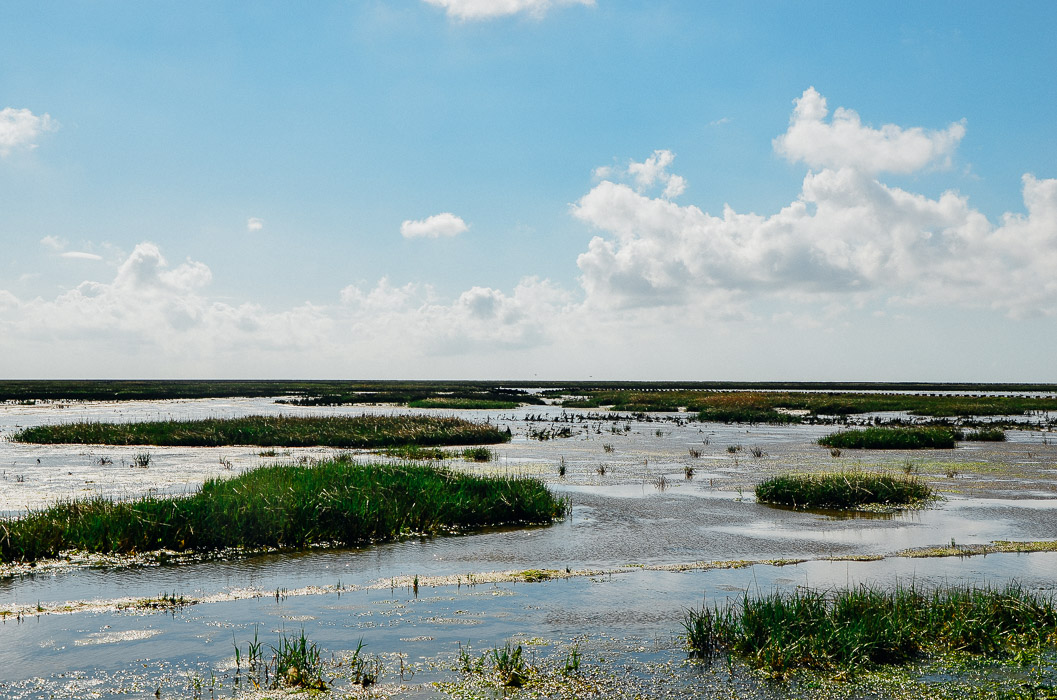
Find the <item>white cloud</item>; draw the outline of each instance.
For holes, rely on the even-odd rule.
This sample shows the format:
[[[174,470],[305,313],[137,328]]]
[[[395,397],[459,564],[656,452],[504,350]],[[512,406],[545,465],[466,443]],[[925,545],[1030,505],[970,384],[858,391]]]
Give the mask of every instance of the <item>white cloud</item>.
[[[957,193],[948,191],[935,200],[886,185],[853,167],[807,173],[800,196],[774,215],[740,214],[727,207],[719,217],[657,197],[650,197],[624,183],[600,182],[573,207],[573,214],[601,232],[577,259],[588,304],[594,308],[691,307],[720,303],[730,308],[763,300],[825,304],[837,299],[864,302],[993,308],[1013,317],[1057,314],[1057,181],[1024,177],[1025,215],[1007,214],[996,227]],[[666,169],[672,160],[659,157],[653,166],[639,169],[646,184],[661,165]]]
[[[248,232],[256,232],[261,231],[264,227],[264,220],[257,217],[250,217],[247,221],[246,227]]]
[[[0,157],[6,157],[17,148],[33,149],[37,147],[36,140],[41,134],[56,129],[58,124],[46,113],[42,115],[36,115],[27,109],[17,109],[8,107],[0,110]]]
[[[538,17],[542,16],[553,6],[578,4],[592,7],[596,0],[424,0],[429,4],[443,8],[449,17],[461,20],[479,20],[523,13]]]
[[[74,259],[98,261],[104,259],[100,255],[88,252],[76,251],[67,251],[60,254],[60,257],[68,259]]]
[[[850,167],[872,174],[883,172],[910,173],[932,164],[949,167],[951,156],[965,134],[965,125],[961,122],[952,123],[943,131],[931,131],[918,127],[905,129],[889,123],[878,129],[863,125],[858,114],[850,109],[838,108],[829,122],[824,121],[828,113],[826,99],[811,86],[796,101],[787,132],[776,138],[773,143],[776,152],[794,162],[803,162],[813,168],[835,168]]]
[[[54,251],[61,251],[65,249],[68,243],[64,238],[49,235],[44,237],[39,242],[46,247]]]
[[[675,154],[668,150],[656,150],[642,162],[630,161],[626,167],[621,169],[610,166],[597,167],[593,172],[594,179],[604,179],[627,180],[634,183],[637,191],[641,193],[663,184],[662,196],[665,199],[673,199],[684,193],[686,188],[686,180],[681,176],[668,173],[668,168],[674,160]]]
[[[68,244],[67,240],[60,237],[50,235],[42,238],[40,241],[42,245],[59,254],[59,257],[67,259],[74,259],[98,261],[103,259],[102,256],[94,253],[81,251],[65,251]]]
[[[453,237],[468,230],[468,225],[459,217],[449,212],[445,212],[431,216],[423,220],[406,220],[402,222],[400,231],[402,236],[406,238],[430,238]]]

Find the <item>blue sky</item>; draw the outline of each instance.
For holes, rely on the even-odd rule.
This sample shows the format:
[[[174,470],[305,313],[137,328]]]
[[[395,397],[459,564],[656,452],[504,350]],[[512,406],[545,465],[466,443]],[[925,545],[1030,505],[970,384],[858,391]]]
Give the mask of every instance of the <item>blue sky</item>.
[[[596,0],[364,0],[359,2],[251,3],[9,2],[0,7],[0,290],[0,350],[10,377],[349,377],[1057,381],[1049,350],[1057,340],[1057,45],[1057,4],[1050,2],[798,2],[721,3]]]

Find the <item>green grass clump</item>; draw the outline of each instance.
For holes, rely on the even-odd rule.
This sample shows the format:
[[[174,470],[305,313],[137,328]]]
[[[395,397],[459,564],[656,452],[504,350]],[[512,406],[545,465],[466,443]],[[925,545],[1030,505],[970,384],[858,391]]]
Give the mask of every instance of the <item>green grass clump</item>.
[[[840,431],[818,439],[818,444],[832,448],[851,449],[947,449],[955,447],[957,434],[948,428],[936,427],[872,427],[859,430]]]
[[[453,417],[392,415],[385,416],[365,414],[358,416],[295,417],[283,416],[249,416],[237,418],[127,423],[84,422],[47,425],[24,429],[11,437],[13,441],[49,444],[61,443],[131,445],[196,446],[246,445],[294,447],[321,446],[364,448],[403,445],[459,445],[503,442],[510,439],[509,433],[489,424],[476,423]]]
[[[564,514],[567,503],[554,497],[539,480],[462,474],[426,465],[360,465],[341,458],[309,466],[269,466],[250,471],[228,480],[210,479],[193,496],[151,497],[125,503],[102,498],[63,502],[21,517],[0,520],[0,561],[32,561],[72,549],[99,553],[132,553],[163,549],[205,551],[236,547],[300,548],[322,544],[357,545],[413,535],[432,535],[443,532],[504,524],[547,523]]]
[[[997,428],[979,428],[979,429],[967,431],[958,435],[958,439],[968,441],[1001,442],[1006,441],[1006,436],[1004,430]]]
[[[1053,599],[1026,592],[1015,584],[1002,589],[946,587],[927,593],[910,586],[881,591],[863,587],[827,592],[799,589],[793,592],[742,598],[739,604],[688,611],[683,622],[690,654],[707,658],[723,650],[745,657],[749,664],[776,678],[783,678],[800,669],[840,675],[883,665],[903,664],[930,653],[957,652],[996,658],[1026,649],[1053,648],[1057,617]]]
[[[934,496],[928,484],[914,476],[870,473],[858,471],[815,474],[785,474],[776,476],[759,483],[754,490],[757,502],[804,508],[823,508],[846,509],[868,506],[903,506],[923,502]]]

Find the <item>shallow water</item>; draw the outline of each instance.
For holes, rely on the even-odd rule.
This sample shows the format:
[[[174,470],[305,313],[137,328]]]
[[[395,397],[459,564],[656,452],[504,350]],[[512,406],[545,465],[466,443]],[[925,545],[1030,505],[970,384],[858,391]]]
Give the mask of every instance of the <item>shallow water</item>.
[[[481,465],[458,462],[451,466],[472,471],[539,475],[572,503],[572,516],[554,526],[400,542],[361,549],[275,554],[165,566],[43,568],[0,579],[0,610],[175,593],[206,602],[165,613],[101,611],[5,618],[0,628],[0,695],[15,697],[111,697],[126,692],[185,696],[205,682],[220,683],[231,694],[234,643],[248,644],[257,624],[262,638],[272,644],[278,629],[301,630],[330,654],[349,653],[361,636],[386,664],[385,682],[400,684],[394,665],[401,659],[418,669],[398,695],[420,698],[437,694],[426,682],[449,679],[459,642],[481,651],[510,638],[547,640],[532,649],[542,662],[574,643],[606,661],[592,663],[647,695],[663,675],[666,693],[702,693],[703,674],[683,667],[678,634],[686,607],[751,591],[802,586],[827,588],[869,582],[1002,584],[1015,578],[1029,588],[1050,589],[1057,578],[1057,554],[1034,554],[922,559],[890,557],[878,562],[822,561],[823,557],[891,554],[907,548],[1011,540],[1057,539],[1056,449],[1048,433],[1017,431],[1004,444],[967,444],[954,450],[907,452],[848,451],[836,459],[814,442],[829,426],[743,426],[686,422],[687,415],[671,414],[648,421],[592,419],[551,406],[511,411],[443,411],[512,427],[514,440],[495,447],[498,460]],[[0,407],[0,513],[16,513],[64,498],[95,494],[119,497],[190,490],[205,479],[279,461],[327,456],[331,449],[284,450],[277,459],[261,457],[255,448],[149,448],[153,460],[147,469],[128,466],[140,448],[23,445],[3,440],[19,427],[61,420],[139,420],[276,413],[420,412],[386,407],[305,409],[276,405],[269,399],[216,400]],[[778,509],[753,502],[752,484],[774,472],[821,468],[912,469],[948,493],[935,508],[866,518]],[[361,590],[356,588],[409,576],[468,576],[480,572],[571,568],[613,572],[544,582],[446,586]],[[637,568],[712,561],[809,559],[797,565],[675,572]],[[540,441],[526,437],[530,429],[570,426],[573,437]],[[344,592],[285,596],[284,591],[341,584]],[[672,672],[652,673],[650,664],[662,664]]]

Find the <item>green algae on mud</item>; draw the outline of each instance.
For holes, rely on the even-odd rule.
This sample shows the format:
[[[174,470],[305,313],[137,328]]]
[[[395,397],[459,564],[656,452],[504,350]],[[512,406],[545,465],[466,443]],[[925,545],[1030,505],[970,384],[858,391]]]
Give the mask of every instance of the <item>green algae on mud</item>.
[[[324,544],[353,545],[499,525],[548,523],[563,516],[568,506],[536,479],[470,475],[423,465],[362,465],[340,458],[308,466],[279,465],[258,468],[228,480],[213,479],[206,482],[195,495],[180,497],[150,497],[125,503],[102,498],[64,502],[24,516],[0,521],[0,561],[32,561],[72,549],[93,552],[135,553],[164,549],[206,551],[237,547],[301,548]]]
[[[42,444],[77,444],[199,446],[252,445],[264,447],[298,447],[325,446],[345,448],[364,448],[409,445],[460,445],[504,442],[510,440],[510,433],[488,423],[478,423],[455,417],[396,415],[387,416],[364,414],[359,416],[252,416],[179,421],[174,420],[125,423],[92,422],[62,423],[27,428],[11,436],[12,441]]]

